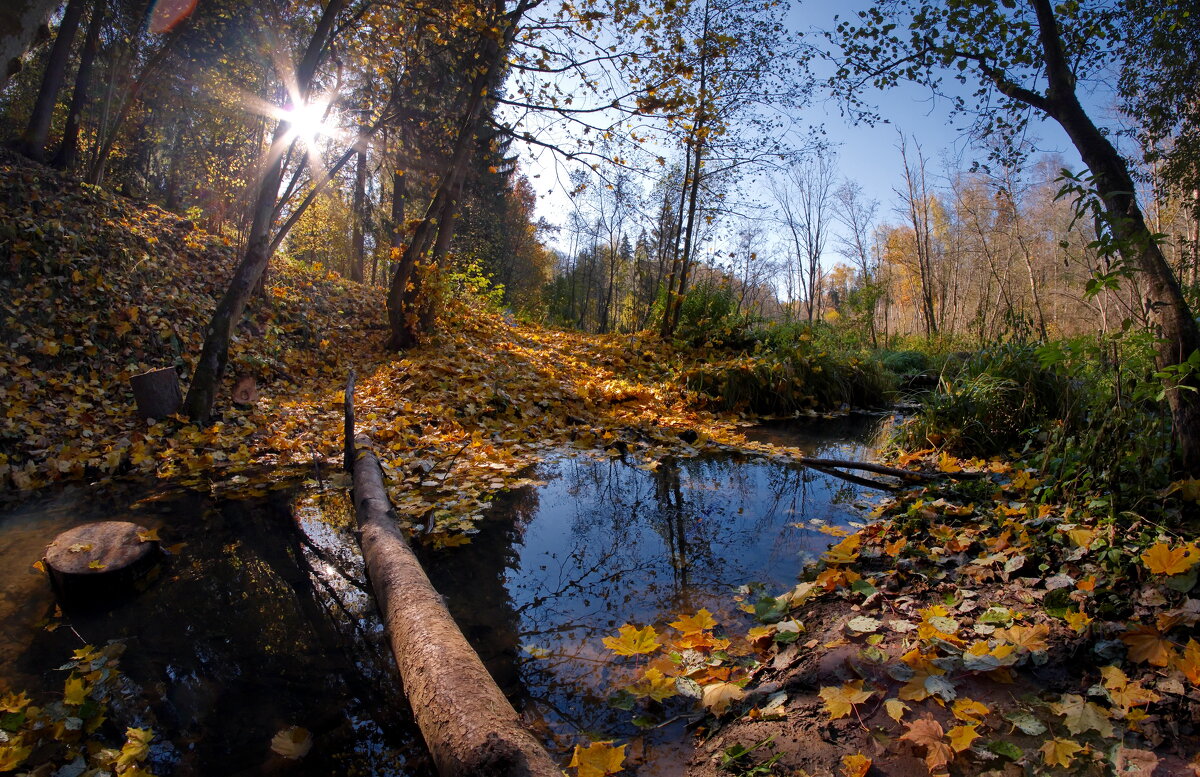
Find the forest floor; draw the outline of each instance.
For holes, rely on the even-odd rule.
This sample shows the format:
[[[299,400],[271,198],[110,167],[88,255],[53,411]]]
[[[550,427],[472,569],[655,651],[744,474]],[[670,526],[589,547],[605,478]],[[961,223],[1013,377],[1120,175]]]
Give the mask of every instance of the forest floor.
[[[525,484],[529,465],[564,445],[595,449],[653,468],[662,458],[731,449],[789,457],[800,453],[745,440],[741,416],[708,412],[682,379],[698,360],[648,337],[584,335],[525,325],[452,303],[429,342],[400,356],[385,350],[383,293],[316,266],[278,260],[233,342],[229,374],[215,421],[201,428],[180,417],[138,420],[127,378],[171,364],[189,375],[205,324],[237,258],[228,242],[164,211],[79,185],[3,156],[0,161],[0,305],[5,356],[0,366],[0,491],[8,501],[66,480],[151,476],[228,496],[261,494],[281,477],[336,469],[342,450],[342,392],[348,373],[355,370],[358,431],[371,435],[387,471],[397,511],[436,546],[463,543],[495,493]],[[1037,473],[1005,461],[960,461],[925,451],[897,463],[978,476],[905,492],[883,503],[869,527],[841,539],[793,591],[744,603],[762,622],[745,634],[723,634],[702,611],[651,632],[624,629],[609,647],[639,675],[627,694],[649,705],[692,692],[712,716],[690,771],[696,775],[790,773],[811,775],[1037,773],[1198,774],[1196,724],[1200,717],[1200,600],[1190,598],[1200,565],[1200,548],[1164,527],[1135,516],[1105,517],[1083,508],[1040,503]],[[576,754],[579,777],[611,774],[621,766],[619,745],[599,743]],[[254,376],[259,396],[243,407],[228,403],[234,379]],[[1195,481],[1163,496],[1195,512]]]

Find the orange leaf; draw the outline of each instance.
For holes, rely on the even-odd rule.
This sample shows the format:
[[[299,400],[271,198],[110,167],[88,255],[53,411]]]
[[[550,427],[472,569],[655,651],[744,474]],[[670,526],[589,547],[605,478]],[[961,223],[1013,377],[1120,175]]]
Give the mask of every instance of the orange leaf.
[[[944,731],[941,725],[931,717],[924,717],[908,725],[905,733],[899,738],[912,742],[918,746],[926,749],[925,762],[931,773],[943,771],[945,766],[954,758],[954,751],[944,740]]]
[[[1200,561],[1200,550],[1194,545],[1188,544],[1173,549],[1165,543],[1157,543],[1144,552],[1140,557],[1144,565],[1154,574],[1175,575],[1187,572],[1193,566]]]
[[[1121,640],[1127,644],[1129,658],[1133,661],[1139,663],[1145,662],[1155,666],[1164,667],[1169,664],[1174,651],[1170,642],[1157,630],[1145,625],[1137,625],[1137,627],[1121,635]]]

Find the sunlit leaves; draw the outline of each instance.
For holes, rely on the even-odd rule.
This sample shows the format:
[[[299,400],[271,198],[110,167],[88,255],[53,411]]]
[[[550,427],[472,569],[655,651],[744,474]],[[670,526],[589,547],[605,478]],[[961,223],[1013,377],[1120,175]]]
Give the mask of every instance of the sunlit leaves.
[[[1120,635],[1121,640],[1128,646],[1130,660],[1140,663],[1148,663],[1155,666],[1165,667],[1169,664],[1172,653],[1172,646],[1162,633],[1152,627],[1140,624]]]
[[[649,668],[640,680],[626,688],[636,698],[649,698],[655,701],[660,702],[676,694],[676,686],[674,678],[668,677],[656,668]]]
[[[1154,574],[1175,575],[1184,573],[1200,562],[1200,549],[1191,544],[1183,545],[1172,548],[1167,543],[1157,543],[1145,551],[1140,557],[1144,565]]]
[[[735,683],[725,682],[715,682],[703,686],[703,693],[701,701],[704,707],[716,715],[722,714],[731,704],[744,698],[746,694],[743,688]]]
[[[1083,746],[1072,740],[1059,738],[1054,738],[1045,742],[1040,749],[1043,756],[1043,760],[1046,765],[1065,768],[1069,767],[1078,753],[1083,750]]]
[[[617,637],[604,637],[602,641],[604,645],[618,655],[625,656],[632,656],[652,653],[658,650],[662,645],[654,628],[650,626],[640,628],[627,624],[619,628]]]
[[[705,630],[712,629],[717,625],[710,612],[706,609],[700,609],[696,614],[681,616],[678,620],[670,623],[670,626],[685,635],[692,634]]]
[[[823,699],[826,711],[832,720],[850,715],[856,705],[863,703],[873,695],[874,691],[864,689],[862,680],[855,680],[840,686],[822,687],[818,695]]]
[[[575,769],[577,777],[601,777],[621,771],[624,762],[626,745],[613,746],[611,742],[594,742],[585,747],[576,745],[570,762],[568,766]]]

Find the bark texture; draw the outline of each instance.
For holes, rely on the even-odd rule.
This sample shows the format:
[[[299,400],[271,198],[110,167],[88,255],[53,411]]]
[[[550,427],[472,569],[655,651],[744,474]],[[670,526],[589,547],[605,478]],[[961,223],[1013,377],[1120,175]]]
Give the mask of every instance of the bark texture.
[[[0,6],[0,88],[4,87],[9,77],[20,71],[21,66],[20,59],[36,39],[39,31],[58,4],[57,0],[5,0]]]
[[[384,488],[381,469],[373,452],[359,451],[354,463],[354,500],[361,545],[368,573],[413,712],[436,766],[443,777],[455,777],[459,775],[560,777],[562,771],[521,723],[517,715],[455,623],[412,552],[396,522]]]

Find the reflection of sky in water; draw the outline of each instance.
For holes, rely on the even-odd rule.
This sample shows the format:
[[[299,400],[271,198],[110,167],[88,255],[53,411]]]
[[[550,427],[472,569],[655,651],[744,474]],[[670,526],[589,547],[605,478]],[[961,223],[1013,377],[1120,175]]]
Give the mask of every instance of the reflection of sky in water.
[[[561,457],[548,460],[537,472],[546,485],[514,496],[508,508],[487,522],[471,545],[430,557],[430,576],[506,691],[517,700],[531,726],[566,752],[588,732],[619,738],[636,735],[631,713],[606,707],[607,695],[634,678],[612,664],[600,640],[625,623],[660,625],[705,606],[733,631],[745,631],[746,617],[735,610],[734,588],[760,581],[773,593],[791,587],[804,564],[818,557],[835,538],[816,530],[816,525],[845,526],[861,516],[852,506],[864,489],[828,475],[753,459],[725,457],[665,462],[654,472],[617,460]],[[862,458],[877,418],[769,431],[772,442],[796,446],[826,457]],[[656,730],[633,748],[646,762],[639,774],[670,774],[682,768],[687,753],[681,725]]]

